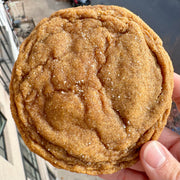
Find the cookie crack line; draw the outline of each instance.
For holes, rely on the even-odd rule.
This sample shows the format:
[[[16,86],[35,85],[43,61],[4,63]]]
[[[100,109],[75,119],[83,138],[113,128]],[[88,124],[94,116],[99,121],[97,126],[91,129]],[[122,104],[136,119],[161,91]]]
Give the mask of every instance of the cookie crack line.
[[[106,56],[106,61],[102,66],[98,71],[97,74],[98,74],[100,70],[101,72],[101,68],[103,67],[103,65],[105,65],[107,61],[107,57]],[[106,52],[108,47],[107,46],[105,51]],[[116,113],[118,112],[114,110],[112,106],[112,108]],[[63,90],[59,90],[62,91],[63,93]],[[66,92],[65,90],[64,92]],[[47,64],[47,61],[46,62]],[[44,65],[45,65],[45,64],[44,63]],[[100,80],[100,79],[99,78],[99,80]],[[51,81],[51,83],[52,83],[52,82]],[[101,83],[102,85],[102,82]],[[68,90],[67,91],[68,93]],[[119,115],[119,114],[118,113],[118,115]]]
[[[114,112],[117,116],[118,115],[120,123],[121,121],[123,125],[123,127],[127,127],[129,125],[125,123],[126,122],[128,121],[123,122],[125,121],[123,119],[122,117],[118,111],[114,108],[113,107],[111,98],[109,98],[109,100],[111,103],[111,108]],[[101,82],[101,88],[102,86],[101,90],[103,88],[105,92],[107,98],[108,98],[106,90],[103,85],[103,81],[102,83],[101,78],[98,78],[100,82]],[[101,100],[101,96],[100,98],[102,105],[102,109],[105,115],[106,115],[106,114],[103,107],[103,101]],[[98,77],[98,73],[100,70],[97,72],[97,77]],[[99,94],[101,94],[99,90],[98,89]]]

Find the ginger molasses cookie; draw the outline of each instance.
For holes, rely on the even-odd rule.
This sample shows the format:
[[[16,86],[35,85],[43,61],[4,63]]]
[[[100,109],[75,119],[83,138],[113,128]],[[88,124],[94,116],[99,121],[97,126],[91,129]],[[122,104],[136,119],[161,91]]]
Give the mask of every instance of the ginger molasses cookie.
[[[167,53],[164,49],[161,40],[155,32],[137,16],[125,8],[114,6],[100,6],[95,6],[81,7],[61,10],[42,20],[26,40],[22,43],[17,61],[14,65],[10,87],[11,111],[20,133],[27,146],[33,151],[51,163],[58,168],[63,168],[72,171],[94,175],[112,173],[124,168],[129,167],[137,161],[140,148],[146,142],[153,139],[157,139],[165,125],[171,106],[171,99],[173,87],[173,69],[171,61]]]

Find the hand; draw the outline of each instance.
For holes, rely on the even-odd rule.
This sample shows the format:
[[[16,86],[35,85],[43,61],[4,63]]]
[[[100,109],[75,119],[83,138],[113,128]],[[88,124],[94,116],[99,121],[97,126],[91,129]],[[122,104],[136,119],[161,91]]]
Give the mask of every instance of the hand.
[[[141,149],[140,154],[140,161],[139,161],[134,165],[130,168],[124,169],[113,174],[107,175],[100,175],[101,178],[108,180],[163,180],[180,180],[180,162],[179,164],[180,158],[180,136],[174,132],[167,128],[164,128],[164,129],[158,141],[152,141],[145,143]],[[174,84],[173,99],[175,102],[179,111],[180,111],[180,75],[176,74],[174,74]]]

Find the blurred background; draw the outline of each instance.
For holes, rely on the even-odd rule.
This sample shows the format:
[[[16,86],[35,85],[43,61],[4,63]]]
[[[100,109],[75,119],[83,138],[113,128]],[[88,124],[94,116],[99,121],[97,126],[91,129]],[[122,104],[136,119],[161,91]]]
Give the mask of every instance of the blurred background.
[[[164,46],[171,58],[176,72],[180,74],[180,0],[99,0],[21,0],[0,0],[0,179],[3,180],[77,180],[98,180],[98,177],[74,173],[63,170],[59,170],[53,167],[47,162],[38,156],[31,152],[29,150],[23,142],[20,135],[17,130],[10,113],[9,91],[8,89],[13,65],[18,55],[20,45],[42,18],[51,16],[50,15],[54,12],[60,9],[69,8],[73,6],[102,4],[107,5],[118,5],[127,8],[139,16],[160,36],[163,41]],[[170,128],[174,131],[180,133],[180,114],[177,109],[175,104],[173,102],[171,113],[167,125]]]

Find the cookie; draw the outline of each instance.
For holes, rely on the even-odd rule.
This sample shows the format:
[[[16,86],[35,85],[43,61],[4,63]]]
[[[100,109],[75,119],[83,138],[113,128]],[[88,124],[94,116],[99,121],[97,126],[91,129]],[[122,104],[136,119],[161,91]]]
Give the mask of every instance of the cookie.
[[[27,39],[21,44],[19,55],[13,69],[10,90],[11,110],[14,119],[21,135],[29,149],[47,160],[56,167],[72,171],[94,175],[112,173],[124,168],[129,167],[137,161],[140,148],[147,141],[158,138],[166,123],[171,106],[171,99],[173,88],[173,69],[171,61],[167,53],[163,47],[161,40],[153,30],[137,16],[123,7],[98,5],[94,6],[81,7],[66,9],[57,11],[48,18],[43,19],[36,27]]]

